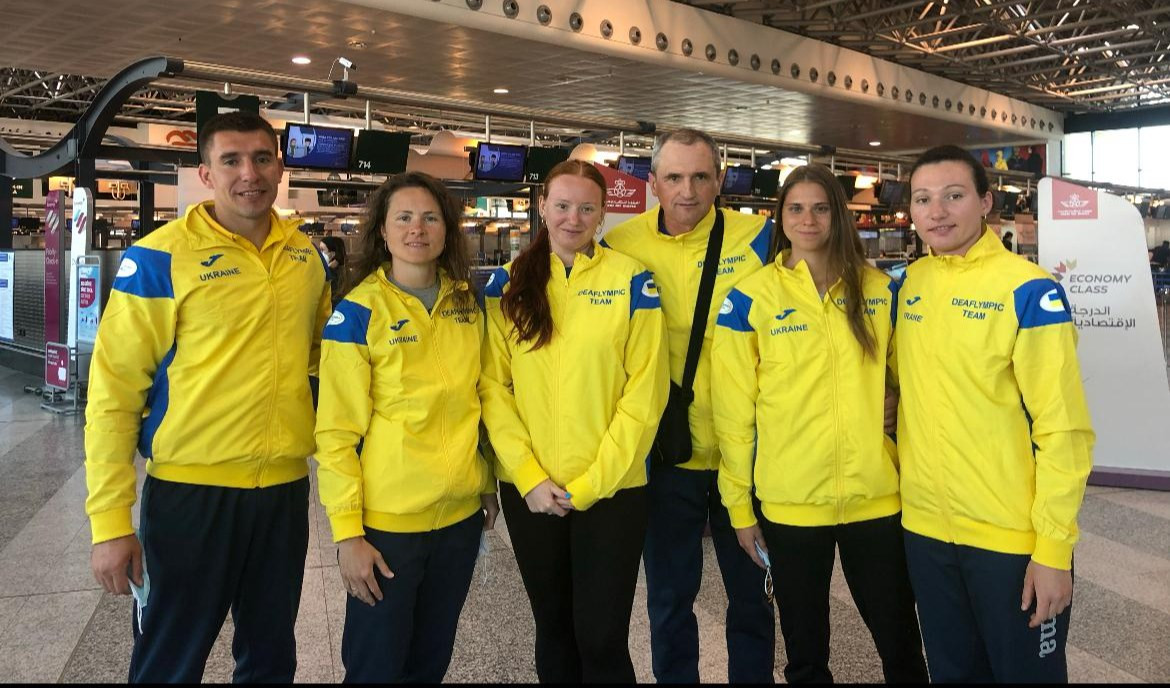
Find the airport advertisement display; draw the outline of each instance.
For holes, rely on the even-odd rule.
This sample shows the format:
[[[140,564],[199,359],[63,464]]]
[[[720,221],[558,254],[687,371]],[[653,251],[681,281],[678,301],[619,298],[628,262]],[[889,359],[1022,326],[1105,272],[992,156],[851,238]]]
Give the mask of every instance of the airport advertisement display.
[[[606,181],[607,189],[606,214],[602,225],[598,232],[598,240],[611,228],[657,205],[657,198],[653,193],[648,183],[638,178],[603,164],[593,163]]]
[[[95,213],[94,208],[93,195],[87,188],[78,186],[73,189],[72,226],[72,237],[69,254],[69,288],[68,311],[71,315],[68,322],[67,344],[74,348],[82,338],[79,330],[83,326],[81,317],[82,307],[80,301],[81,296],[80,279],[82,259],[89,254],[90,240],[90,231]],[[89,337],[88,341],[92,343],[96,337]],[[94,326],[96,331],[96,320]]]
[[[62,191],[52,191],[47,194],[45,205],[46,214],[44,238],[45,242],[44,271],[44,336],[46,342],[61,342],[62,264],[64,245],[64,216],[65,210]]]
[[[76,321],[77,325],[76,342],[80,345],[85,344],[91,347],[96,341],[98,326],[100,319],[100,265],[95,263],[84,263],[76,266],[77,276],[77,291],[78,297]]]
[[[1079,335],[1078,352],[1095,435],[1093,484],[1170,488],[1170,453],[1166,449],[1163,430],[1170,415],[1170,392],[1161,343],[1143,223],[1137,210],[1126,199],[1046,177],[1039,182],[1039,226],[1038,261],[1065,287]]]
[[[0,339],[14,340],[14,272],[15,254],[10,251],[2,251],[0,255]]]

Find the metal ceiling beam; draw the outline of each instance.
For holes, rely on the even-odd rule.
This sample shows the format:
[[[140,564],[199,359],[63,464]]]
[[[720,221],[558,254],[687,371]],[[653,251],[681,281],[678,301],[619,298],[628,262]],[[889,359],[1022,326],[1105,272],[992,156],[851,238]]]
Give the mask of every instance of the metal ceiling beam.
[[[60,73],[54,73],[44,77],[34,78],[22,85],[0,94],[0,101],[11,96],[25,91],[38,85],[44,86],[47,90],[46,82],[64,75]]]

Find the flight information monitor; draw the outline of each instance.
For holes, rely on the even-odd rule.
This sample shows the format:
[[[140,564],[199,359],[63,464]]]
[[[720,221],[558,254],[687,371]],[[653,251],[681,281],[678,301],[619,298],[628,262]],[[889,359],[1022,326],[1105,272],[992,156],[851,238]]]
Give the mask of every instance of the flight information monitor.
[[[855,192],[856,181],[857,177],[853,175],[837,175],[836,177],[843,188],[847,199],[852,199]]]
[[[524,173],[524,181],[532,183],[543,183],[549,172],[554,166],[568,159],[570,152],[567,148],[528,147]]]
[[[354,131],[350,129],[321,127],[301,124],[288,124],[285,131],[283,152],[285,166],[300,168],[344,171],[349,169],[350,157]]]
[[[358,135],[354,156],[353,171],[383,174],[395,174],[405,171],[408,157],[411,134],[404,132],[393,132],[374,130],[363,130]]]
[[[650,173],[651,159],[647,157],[629,156],[620,156],[618,159],[618,170],[622,172],[638,178],[647,181]]]
[[[763,198],[777,198],[779,185],[780,173],[780,169],[759,169],[755,171],[752,183],[752,196]]]
[[[518,182],[523,181],[526,156],[526,146],[483,143],[479,143],[476,152],[476,162],[473,174],[474,179],[487,181]]]
[[[725,169],[724,179],[721,190],[722,195],[746,196],[751,194],[753,186],[753,180],[755,171],[753,168],[744,166],[732,166]]]

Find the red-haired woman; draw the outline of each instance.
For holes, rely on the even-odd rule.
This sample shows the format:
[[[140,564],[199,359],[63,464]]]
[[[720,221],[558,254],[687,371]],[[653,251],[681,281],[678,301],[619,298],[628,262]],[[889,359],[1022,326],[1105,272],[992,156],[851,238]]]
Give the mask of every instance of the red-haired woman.
[[[651,274],[635,260],[600,246],[594,238],[605,213],[605,181],[593,165],[572,159],[551,169],[538,201],[542,223],[532,244],[512,263],[494,272],[485,289],[488,334],[483,352],[480,388],[484,420],[497,456],[502,507],[536,623],[536,669],[541,682],[633,682],[635,677],[627,646],[630,617],[647,519],[646,460],[668,393],[668,371],[664,320]]]

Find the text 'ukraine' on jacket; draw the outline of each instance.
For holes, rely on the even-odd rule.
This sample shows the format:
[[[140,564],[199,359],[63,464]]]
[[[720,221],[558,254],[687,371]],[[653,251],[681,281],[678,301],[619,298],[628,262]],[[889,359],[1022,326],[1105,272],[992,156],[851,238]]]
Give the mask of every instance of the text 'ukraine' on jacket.
[[[931,256],[912,263],[901,290],[896,338],[901,395],[898,432],[904,526],[914,533],[940,540],[1009,554],[1030,554],[1038,564],[1068,570],[1078,533],[1076,518],[1092,463],[1091,450],[1094,441],[1076,353],[1076,333],[1064,289],[1041,268],[1005,250],[997,237],[987,230],[965,256]]]
[[[156,478],[175,482],[241,488],[264,487],[300,479],[307,475],[307,456],[313,451],[313,413],[308,377],[316,373],[319,339],[330,305],[327,271],[320,253],[297,228],[299,220],[283,220],[271,212],[269,233],[261,249],[215,222],[212,202],[192,206],[182,218],[164,225],[126,250],[99,327],[91,370],[86,430],[87,512],[91,516],[94,543],[134,533],[130,514],[135,498],[134,450],[147,458],[147,472]]]
[[[804,260],[787,269],[783,253],[772,266],[756,272],[733,289],[720,309],[713,350],[713,374],[720,383],[713,388],[714,419],[722,456],[718,480],[722,502],[728,507],[733,527],[744,528],[756,524],[751,494],[760,499],[764,516],[774,523],[796,526],[825,526],[888,517],[900,510],[896,448],[883,429],[884,400],[897,290],[896,282],[875,268],[862,271],[865,314],[875,336],[876,356],[868,357],[852,333],[846,312],[844,283],[838,280],[822,298]]]
[[[660,215],[660,206],[656,207],[615,227],[605,235],[603,244],[633,258],[651,270],[660,289],[667,326],[671,378],[677,383],[681,380],[708,241],[714,225],[716,209],[712,210],[689,232],[674,237],[666,233]],[[730,290],[743,279],[760,269],[765,261],[772,234],[772,221],[761,216],[744,214],[723,209],[724,234],[712,297],[694,382],[694,400],[689,409],[689,420],[693,443],[692,457],[681,468],[714,470],[719,467],[719,455],[711,411],[711,350],[718,311]]]
[[[495,492],[489,468],[477,451],[480,411],[477,387],[480,370],[479,354],[483,336],[483,316],[466,283],[454,281],[441,271],[439,298],[429,313],[419,299],[390,282],[384,266],[369,276],[339,303],[325,328],[322,347],[321,387],[316,430],[319,491],[337,541],[365,534],[364,526],[388,532],[420,532],[440,529],[466,519],[481,508],[480,493]]]
[[[493,272],[485,290],[488,333],[484,348],[480,390],[484,408],[484,418],[497,458],[499,479],[513,483],[523,495],[548,478],[568,491],[575,507],[582,510],[622,489],[646,485],[646,461],[669,390],[665,326],[657,289],[650,273],[633,259],[594,244],[592,257],[578,253],[568,278],[559,257],[551,255],[551,276],[547,288],[555,335],[546,346],[533,350],[532,342],[518,343],[513,325],[504,318],[500,303],[510,281],[510,264]]]

